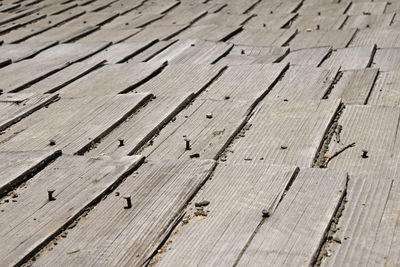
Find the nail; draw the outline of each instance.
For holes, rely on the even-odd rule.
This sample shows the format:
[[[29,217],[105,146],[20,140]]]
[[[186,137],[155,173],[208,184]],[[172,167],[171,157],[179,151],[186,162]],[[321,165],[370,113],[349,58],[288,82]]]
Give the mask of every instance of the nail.
[[[245,52],[242,48],[241,53],[241,54],[245,54]]]
[[[287,146],[285,145],[281,145],[281,149],[287,149]]]
[[[47,190],[48,194],[48,200],[50,201],[52,201],[57,200],[53,197],[53,193],[56,191],[53,189],[49,189]]]
[[[118,139],[119,143],[120,148],[122,146],[124,146],[124,139]]]
[[[263,217],[266,218],[270,216],[270,214],[268,210],[267,209],[263,209],[262,212]]]
[[[56,141],[52,139],[49,141],[49,145],[52,146],[56,145]]]
[[[321,12],[318,12],[318,16],[322,15],[321,14]]]
[[[317,30],[321,29],[320,28],[320,25],[317,25]]]
[[[190,139],[186,138],[184,139],[186,143],[186,148],[184,149],[188,150],[191,150],[190,141]]]
[[[364,149],[362,151],[362,158],[368,158],[368,151]]]
[[[126,199],[127,203],[127,206],[123,207],[126,209],[130,209],[132,207],[131,196],[129,195],[124,195],[123,198]]]

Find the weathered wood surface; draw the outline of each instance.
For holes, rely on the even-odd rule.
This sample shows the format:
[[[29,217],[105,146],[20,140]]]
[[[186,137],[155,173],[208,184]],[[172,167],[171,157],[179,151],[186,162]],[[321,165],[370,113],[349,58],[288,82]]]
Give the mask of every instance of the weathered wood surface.
[[[174,25],[162,26],[158,26],[148,25],[150,26],[144,28],[143,30],[129,38],[123,41],[124,42],[139,42],[153,40],[157,39],[162,40],[166,40],[170,39],[186,29],[190,25]]]
[[[399,71],[395,70],[394,71],[380,72],[377,78],[374,88],[371,93],[371,95],[369,99],[368,104],[375,105],[396,106],[400,106],[400,75]]]
[[[295,19],[296,15],[297,14],[274,14],[264,15],[260,14],[252,17],[249,21],[245,23],[245,28],[249,28],[275,30],[282,28],[287,25],[293,20]]]
[[[395,12],[390,14],[372,15],[352,15],[348,17],[342,28],[343,29],[347,29],[356,28],[360,29],[384,27],[390,26],[395,16]]]
[[[142,83],[142,81],[147,79],[153,76],[163,68],[164,64],[156,62],[157,63],[137,63],[115,64],[107,65],[94,71],[72,83],[64,87],[60,91],[60,95],[70,97],[111,95],[116,94],[129,92]]]
[[[348,20],[348,16],[346,15],[328,16],[315,16],[303,15],[299,15],[294,21],[291,26],[291,27],[296,28],[300,31],[304,31],[308,29],[311,30],[339,30],[342,26]]]
[[[159,41],[154,44],[146,49],[127,61],[127,63],[134,62],[147,62],[155,56],[163,51],[179,40],[175,39],[170,39],[172,40],[164,41]]]
[[[376,28],[359,30],[354,37],[349,46],[359,46],[372,45],[376,44],[378,48],[385,48],[400,47],[400,35],[399,26],[394,26],[390,27],[382,27]]]
[[[297,31],[296,30],[288,29],[273,30],[259,29],[245,28],[244,30],[235,36],[229,41],[236,45],[267,46],[282,46],[287,43],[290,39],[294,37]]]
[[[271,90],[267,97],[273,99],[286,100],[290,101],[297,100],[320,100],[327,94],[338,73],[339,68],[328,69],[305,66],[290,66],[281,81],[278,82]]]
[[[304,4],[299,10],[299,14],[301,15],[313,17],[314,16],[336,16],[340,15],[345,14],[347,10],[348,10],[352,3],[351,1],[340,1],[339,3],[334,1],[323,2],[323,1],[308,1],[304,3]]]
[[[185,218],[177,227],[166,245],[160,251],[151,264],[166,266],[178,265],[183,266],[227,266],[235,263],[263,219],[262,210],[267,209],[273,217],[288,185],[295,180],[298,171],[297,167],[281,166],[271,166],[263,164],[252,165],[248,164],[227,164],[221,163],[217,167],[211,179],[195,197],[185,211]],[[200,203],[208,200],[209,205],[202,207],[196,207],[194,203]],[[207,215],[197,215],[198,211],[202,211]]]
[[[77,42],[79,43],[84,42],[102,42],[106,41],[114,43],[118,43],[127,39],[133,36],[142,30],[140,29],[104,29],[102,28],[89,34],[83,37],[76,41]]]
[[[295,36],[293,40],[290,41],[289,45],[291,49],[295,50],[303,48],[309,48],[321,46],[332,46],[333,49],[344,48],[348,46],[353,37],[356,33],[357,29],[350,29],[348,30],[327,30],[329,31],[322,30],[318,30],[304,31],[300,32]]]
[[[290,51],[290,52],[283,60],[283,62],[287,62],[291,65],[296,65],[309,66],[318,67],[328,56],[332,52],[332,48],[328,46],[328,47],[307,48],[303,49],[296,50]]]
[[[40,150],[52,147],[63,150],[66,154],[83,153],[90,148],[89,147],[115,128],[140,107],[152,95],[146,94],[136,94],[132,95],[104,96],[78,98],[63,98],[54,104],[50,105],[48,109],[42,109],[29,116],[19,123],[7,129],[0,137],[0,151],[21,151]]]
[[[251,0],[247,1],[242,1],[228,2],[226,7],[223,10],[222,8],[222,13],[229,14],[245,14],[246,12],[247,11],[256,5],[260,1],[256,0]]]
[[[371,89],[375,86],[375,81],[377,77],[378,73],[378,69],[373,69],[367,68],[369,69],[348,70],[344,70],[339,74],[340,78],[333,86],[333,88],[330,92],[328,98],[332,99],[336,99],[340,98],[346,104],[366,104],[370,96],[372,90],[372,95],[376,89]]]
[[[7,60],[9,60],[14,63],[34,56],[39,53],[56,44],[53,42],[44,42],[46,43],[26,44],[8,44],[1,46],[0,47],[0,61]]]
[[[289,52],[289,48],[279,47],[267,47],[251,46],[247,46],[235,45],[229,52],[229,53],[218,61],[218,64],[231,66],[238,65],[266,64],[273,63],[280,60],[286,56]]]
[[[341,71],[342,70],[360,69],[370,67],[376,51],[376,45],[368,45],[370,46],[357,47],[345,48],[334,50],[331,56],[324,61],[320,66],[326,68],[335,68],[340,67]]]
[[[58,150],[44,150],[42,151],[16,152],[0,152],[0,197],[3,197],[13,189],[14,187],[27,180],[32,176],[38,173],[41,169],[45,167],[52,161],[58,157],[62,152]]]
[[[352,3],[350,7],[347,11],[346,14],[353,15],[374,14],[383,14],[387,5],[387,1],[377,1],[375,2],[360,2]]]
[[[121,196],[109,196],[98,204],[86,216],[81,219],[73,229],[69,229],[66,238],[57,241],[57,246],[52,246],[50,251],[45,251],[44,257],[37,258],[33,265],[50,265],[54,266],[67,264],[80,265],[94,264],[107,265],[127,265],[134,266],[143,264],[167,235],[176,222],[180,219],[182,211],[202,184],[207,180],[215,163],[210,160],[204,161],[191,160],[187,161],[166,161],[158,162],[150,161],[135,172],[133,176],[128,178],[115,190],[122,195],[130,194],[132,198],[132,209],[123,209],[126,202]],[[100,215],[102,222],[97,221]]]
[[[195,100],[193,104],[179,114],[173,122],[165,126],[161,131],[151,142],[151,143],[138,153],[146,156],[151,159],[161,160],[162,159],[188,159],[192,158],[211,159],[216,159],[226,147],[232,139],[240,130],[244,123],[250,107],[254,102],[248,101],[206,100]],[[190,150],[186,149],[186,139],[190,139]]]
[[[364,265],[387,266],[397,266],[399,262],[400,248],[399,244],[400,228],[399,229],[400,217],[399,213],[400,205],[400,194],[399,181],[392,176],[382,176],[383,172],[378,175],[355,177],[350,177],[346,199],[347,200],[338,223],[337,223],[330,242],[324,248],[325,257],[322,258],[322,266],[347,266]]]
[[[299,0],[283,1],[277,0],[275,1],[260,1],[251,12],[260,15],[273,13],[274,14],[282,14],[295,13],[295,12],[298,8],[302,6],[303,2],[303,1]]]
[[[207,14],[206,16],[195,22],[195,25],[201,25],[214,24],[222,26],[237,26],[242,25],[248,20],[251,18],[251,14],[243,14],[245,15],[238,14],[234,14],[230,15],[226,14],[221,14],[218,13],[214,14]]]
[[[22,187],[15,189],[13,193],[14,198],[8,196],[1,204],[2,214],[0,221],[2,226],[0,237],[2,248],[0,252],[3,264],[12,265],[16,264],[39,249],[41,245],[46,243],[68,226],[91,205],[102,198],[114,185],[119,183],[134,170],[135,166],[143,159],[139,156],[128,157],[115,159],[106,157],[91,158],[83,157],[77,157],[64,155],[31,179]],[[55,190],[53,196],[55,200],[49,202],[47,189]]]
[[[131,30],[134,28],[141,28],[148,25],[157,20],[161,19],[164,16],[159,14],[155,14],[151,13],[153,14],[147,14],[127,15],[123,15],[118,17],[109,23],[105,24],[102,28],[102,29],[109,30]]]
[[[338,110],[340,102],[338,100],[306,101],[299,102],[269,101],[264,100],[260,104],[254,114],[248,122],[247,130],[242,133],[234,142],[225,155],[227,162],[232,163],[241,163],[248,161],[253,164],[260,163],[290,165],[305,167],[311,167],[324,139],[324,136],[329,127],[332,120]]]
[[[385,49],[378,49],[376,52],[374,57],[372,66],[376,68],[379,68],[380,71],[387,71],[398,70],[398,65],[400,61],[400,48],[387,48]]]
[[[176,36],[176,38],[181,39],[196,39],[212,41],[223,41],[227,40],[232,36],[236,34],[241,30],[241,26],[222,26],[211,24],[209,25],[194,25],[187,29],[183,31],[183,32]]]

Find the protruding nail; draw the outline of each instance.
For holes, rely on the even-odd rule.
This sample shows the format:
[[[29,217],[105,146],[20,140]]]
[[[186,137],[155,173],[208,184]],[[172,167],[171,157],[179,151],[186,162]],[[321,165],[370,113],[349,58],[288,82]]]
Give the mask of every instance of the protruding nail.
[[[241,54],[245,54],[245,52],[242,48],[241,53]]]
[[[56,145],[56,141],[52,139],[49,141],[49,145],[52,146]]]
[[[368,158],[368,151],[364,149],[362,151],[362,158]]]
[[[320,30],[320,25],[317,25],[317,30]]]
[[[267,209],[263,209],[262,212],[263,217],[265,218],[270,217],[270,214],[268,210]]]
[[[186,144],[186,148],[184,149],[188,150],[191,150],[190,141],[190,139],[186,138],[184,139]]]
[[[318,16],[322,15],[321,14],[321,12],[318,12]]]
[[[127,206],[123,207],[126,209],[130,209],[132,207],[131,196],[129,195],[124,195],[123,198],[126,199],[127,203]]]
[[[286,148],[287,150],[287,146],[283,144],[282,146],[281,144],[281,149],[285,150]]]
[[[53,193],[56,191],[53,189],[49,189],[47,190],[48,194],[48,200],[50,201],[52,201],[57,200],[53,197]]]
[[[120,148],[122,146],[124,146],[124,139],[118,139],[119,143]]]

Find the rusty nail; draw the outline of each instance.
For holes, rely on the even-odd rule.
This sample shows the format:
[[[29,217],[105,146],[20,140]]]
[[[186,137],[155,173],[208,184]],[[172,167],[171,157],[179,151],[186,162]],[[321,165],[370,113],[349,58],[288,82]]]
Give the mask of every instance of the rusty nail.
[[[119,143],[120,148],[122,146],[124,146],[124,139],[118,139]]]
[[[285,145],[281,145],[281,149],[287,149],[287,146]]]
[[[127,206],[123,207],[126,209],[130,209],[132,207],[131,196],[129,195],[124,195],[123,198],[126,199],[127,203]]]
[[[321,29],[320,28],[320,25],[317,25],[317,30]]]
[[[186,143],[186,148],[184,149],[188,150],[191,150],[190,141],[190,139],[186,138],[184,139]]]
[[[368,158],[368,151],[364,149],[362,151],[362,158]]]
[[[262,212],[263,217],[265,218],[270,217],[270,214],[268,210],[267,209],[263,209]]]
[[[52,201],[57,200],[53,197],[53,193],[56,191],[53,189],[49,189],[47,190],[48,194],[48,200],[50,201]]]
[[[52,146],[56,145],[56,141],[52,139],[49,141],[49,145]]]

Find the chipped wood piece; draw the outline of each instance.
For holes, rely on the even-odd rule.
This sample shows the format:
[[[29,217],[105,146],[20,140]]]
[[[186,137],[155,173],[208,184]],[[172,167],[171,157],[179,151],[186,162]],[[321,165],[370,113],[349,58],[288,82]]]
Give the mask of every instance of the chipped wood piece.
[[[387,5],[387,1],[379,1],[375,2],[359,2],[353,3],[347,11],[346,14],[353,15],[363,15],[365,16],[374,14],[378,15],[383,14],[385,10]]]
[[[256,16],[253,16],[249,21],[245,23],[245,28],[266,29],[272,30],[276,30],[282,28],[290,22],[296,17],[296,14],[291,13],[293,14],[268,14],[264,15],[260,14]]]
[[[282,46],[285,44],[296,34],[297,30],[289,29],[272,30],[258,29],[245,28],[244,30],[237,35],[233,37],[230,41],[236,45],[262,46]]]
[[[298,170],[296,167],[282,166],[271,166],[263,164],[252,165],[248,164],[226,164],[222,163],[217,166],[212,178],[194,198],[191,205],[186,208],[185,213],[186,221],[179,225],[151,264],[162,266],[182,265],[186,266],[207,265],[211,266],[224,265],[233,265],[258,227],[262,219],[262,210],[267,208],[273,216],[286,187],[295,177]],[[195,204],[205,200],[210,203],[204,208],[208,217],[195,216],[196,209]]]
[[[323,46],[332,46],[333,49],[344,48],[348,46],[353,37],[356,33],[357,29],[352,29],[348,30],[327,30],[329,31],[321,30],[303,31],[298,33],[294,38],[294,39],[290,41],[289,45],[292,50],[295,50],[303,48],[309,48]]]
[[[114,43],[118,43],[124,40],[129,38],[134,35],[138,33],[141,29],[121,29],[123,30],[117,29],[104,29],[102,28],[98,30],[77,40],[78,43],[87,42],[104,42],[106,41]]]
[[[334,50],[331,56],[324,61],[320,66],[324,68],[336,68],[340,67],[341,70],[361,69],[366,68],[370,66],[374,57],[376,50],[376,45],[367,45],[369,46],[355,47],[345,48]]]
[[[58,157],[62,152],[58,150],[44,150],[42,151],[18,152],[0,152],[0,196],[3,197],[8,193],[16,186],[23,182],[24,182],[37,173],[43,168],[47,166],[50,162]]]
[[[347,105],[337,123],[342,126],[339,138],[332,138],[329,147],[329,154],[333,153],[349,143],[355,142],[357,144],[352,148],[347,150],[341,154],[329,163],[329,168],[348,171],[350,175],[362,176],[369,175],[381,175],[385,173],[384,177],[392,177],[398,165],[398,141],[397,134],[399,125],[396,123],[399,119],[400,115],[400,108],[387,106],[371,106]],[[368,150],[367,158],[362,158],[363,150]]]
[[[241,30],[241,26],[222,26],[210,24],[211,25],[194,25],[190,27],[178,35],[177,34],[176,38],[181,39],[196,39],[212,41],[224,41],[228,39],[237,33]]]
[[[376,44],[378,48],[387,48],[400,47],[400,37],[399,26],[393,26],[391,27],[383,27],[359,30],[351,42],[350,47],[357,46],[373,45]]]
[[[199,94],[201,92],[221,74],[224,68],[222,66],[214,65],[198,65],[188,64],[190,65],[182,64],[172,64],[163,69],[161,73],[142,85],[136,88],[133,92],[150,92],[157,96],[177,96],[189,93]]]
[[[64,155],[27,182],[24,186],[15,190],[17,202],[2,203],[0,207],[3,211],[0,221],[3,226],[1,231],[2,248],[0,252],[3,263],[9,265],[17,264],[28,255],[36,251],[51,238],[60,233],[63,227],[70,225],[87,207],[100,200],[107,191],[133,171],[136,166],[142,160],[142,156],[127,157],[115,159],[107,157],[89,158]],[[49,201],[47,195],[47,188],[54,188],[54,201]]]
[[[216,159],[229,143],[236,133],[239,131],[245,120],[249,109],[253,102],[249,101],[245,102],[220,100],[197,100],[187,109],[181,112],[174,121],[166,126],[153,141],[151,146],[146,147],[140,153],[147,156],[150,159],[188,159],[192,158],[211,159]],[[185,138],[190,139],[190,149],[188,150],[185,143]],[[209,113],[213,114],[211,119],[206,117]]]
[[[390,14],[372,15],[353,15],[349,16],[346,22],[342,28],[343,29],[347,29],[356,28],[361,29],[370,28],[389,27],[392,22],[395,16],[395,12]]]
[[[347,179],[347,174],[331,170],[309,169],[301,169],[298,175],[290,188],[278,206],[274,214],[262,223],[247,247],[245,249],[238,262],[237,266],[247,266],[262,265],[266,262],[273,266],[288,266],[311,265],[315,262],[318,251],[325,238],[332,220],[345,195]]]
[[[361,69],[357,70],[346,70],[342,72],[339,81],[335,84],[328,97],[331,99],[340,99],[346,104],[365,104],[374,85],[376,78],[378,74],[378,69]]]
[[[211,24],[223,26],[238,26],[243,25],[250,17],[251,19],[251,14],[230,14],[232,15],[216,13],[214,14],[208,14],[199,20],[195,22],[195,25],[209,25]]]
[[[340,101],[336,100],[305,101],[299,102],[270,101],[264,100],[260,104],[255,113],[248,122],[249,129],[236,139],[226,155],[228,163],[242,163],[249,160],[253,164],[264,162],[268,164],[279,164],[292,165],[304,167],[311,167],[326,132],[330,126],[331,121],[335,115],[340,105]],[[280,148],[283,144],[288,148],[285,149]]]
[[[230,100],[247,101],[256,102],[268,93],[269,93],[273,85],[276,83],[288,66],[285,62],[281,64],[275,64],[234,66],[230,67],[212,84],[208,87],[204,93],[199,96],[200,99],[205,99],[224,100],[228,96]]]
[[[82,154],[89,149],[91,145],[97,142],[120,124],[134,112],[147,100],[152,96],[148,94],[137,94],[133,95],[126,95],[108,96],[64,98],[54,104],[50,105],[48,109],[42,109],[29,116],[19,123],[7,129],[1,137],[0,146],[0,151],[26,151],[47,149],[50,146],[60,149],[67,154]]]
[[[320,100],[327,94],[338,73],[339,68],[326,69],[307,66],[290,66],[282,79],[275,85],[267,96],[268,99],[292,100]]]
[[[380,72],[377,79],[373,91],[372,89],[371,95],[369,99],[368,104],[375,105],[396,106],[400,106],[400,80],[399,71],[393,70],[394,71]]]
[[[283,62],[287,62],[291,65],[296,65],[307,66],[318,67],[328,55],[332,52],[332,48],[328,46],[328,47],[306,48],[303,49],[290,51],[290,52],[283,60]]]
[[[266,64],[274,63],[282,58],[289,53],[289,49],[282,47],[267,47],[249,46],[245,46],[235,45],[230,51],[228,55],[225,56],[218,61],[218,64],[231,66],[240,65]]]
[[[68,237],[57,241],[57,246],[52,246],[50,251],[46,251],[46,256],[37,258],[33,265],[46,265],[81,264],[100,264],[126,266],[135,266],[144,264],[148,258],[155,251],[162,240],[168,236],[170,230],[181,217],[181,213],[194,194],[208,178],[214,166],[214,161],[188,160],[190,161],[164,161],[158,162],[150,161],[146,164],[142,165],[132,177],[127,179],[116,189],[119,193],[132,195],[132,209],[123,209],[124,202],[121,197],[110,196],[102,201],[72,229],[68,229]],[[66,253],[66,251],[78,251],[77,253]],[[99,218],[103,220],[99,223]]]
[[[335,230],[332,234],[332,240],[323,248],[330,257],[323,257],[321,262],[323,266],[342,266],[369,265],[394,266],[399,263],[399,242],[400,228],[398,227],[400,220],[400,216],[398,212],[400,205],[400,187],[398,180],[383,176],[381,174],[363,177],[350,177],[346,199],[346,203],[339,221],[336,225]]]
[[[210,64],[216,61],[224,55],[228,53],[230,49],[232,49],[233,44],[219,43],[209,41],[193,40],[183,40],[175,43],[150,59],[149,63],[150,62],[158,61],[163,62],[167,61],[171,64]]]
[[[189,93],[178,96],[162,96],[152,100],[138,112],[125,121],[117,128],[104,138],[89,151],[87,155],[101,155],[124,156],[134,154],[143,146],[168,122],[188,103],[194,98],[194,94]],[[120,146],[118,139],[123,139],[124,145]]]
[[[323,31],[332,30],[339,30],[343,24],[347,21],[347,15],[327,16],[314,16],[307,14],[305,15],[301,15],[294,20],[291,26],[291,28],[296,28],[300,31],[305,31],[306,29],[319,30],[325,30]]]
[[[69,97],[110,95],[114,94],[125,93],[132,91],[137,86],[141,84],[143,80],[145,80],[153,76],[163,68],[163,63],[155,62],[157,63],[139,63],[113,64],[107,65],[92,72],[78,80],[64,87],[60,91],[60,95]]]
[[[158,39],[163,41],[168,40],[173,37],[174,37],[181,32],[186,29],[190,25],[176,25],[160,26],[156,26],[150,25],[146,27],[143,30],[129,38],[123,41],[124,42],[140,42]]]
[[[381,71],[397,71],[400,65],[400,48],[387,48],[385,49],[378,49],[374,57],[372,66],[377,68]]]
[[[57,99],[58,95],[43,95],[31,94],[6,94],[0,95],[0,131],[3,131],[9,127],[14,124],[38,110],[47,105],[48,105]]]

